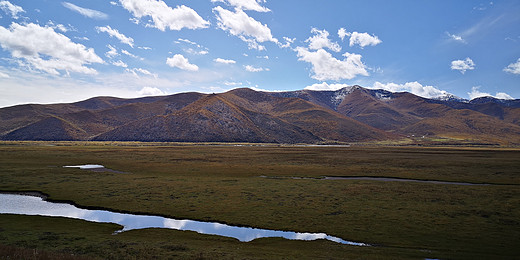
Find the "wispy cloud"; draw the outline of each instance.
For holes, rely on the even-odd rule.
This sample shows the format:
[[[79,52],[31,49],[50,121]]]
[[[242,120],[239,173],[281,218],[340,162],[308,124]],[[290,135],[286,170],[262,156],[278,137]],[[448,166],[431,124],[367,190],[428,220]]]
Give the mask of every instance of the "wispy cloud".
[[[110,37],[114,37],[118,39],[122,43],[127,44],[131,47],[133,48],[134,39],[130,37],[128,37],[121,33],[116,29],[114,29],[109,26],[104,26],[106,27],[96,27],[97,32],[103,32],[107,33]]]
[[[446,32],[446,34],[450,39],[455,41],[458,42],[462,43],[466,43],[466,41],[459,35],[451,34],[448,32]]]
[[[71,3],[67,2],[62,2],[62,5],[67,8],[89,18],[102,20],[103,19],[108,19],[109,16],[103,12],[91,9],[80,7]]]

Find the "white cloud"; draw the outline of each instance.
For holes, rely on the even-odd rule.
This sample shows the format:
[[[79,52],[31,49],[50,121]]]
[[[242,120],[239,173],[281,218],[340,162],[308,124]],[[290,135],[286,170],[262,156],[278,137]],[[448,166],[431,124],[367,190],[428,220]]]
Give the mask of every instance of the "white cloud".
[[[31,24],[21,25],[16,23],[12,23],[9,29],[0,26],[0,45],[5,49],[10,51],[12,56],[20,62],[26,61],[33,68],[55,75],[59,75],[58,69],[68,72],[75,72],[87,74],[97,74],[96,70],[85,66],[86,64],[97,63],[104,63],[104,61],[96,54],[92,48],[87,49],[84,45],[72,42],[68,37],[56,32],[51,27],[42,27],[36,24]]]
[[[209,51],[205,50],[195,50],[192,48],[187,48],[189,49],[184,49],[185,52],[190,54],[197,55],[205,55],[209,53]]]
[[[334,80],[336,81],[344,79],[351,79],[359,75],[367,76],[369,75],[364,64],[361,62],[361,55],[348,53],[348,52],[342,55],[346,58],[340,61],[323,49],[320,49],[314,52],[310,51],[306,48],[301,47],[297,47],[296,51],[300,61],[308,62],[312,64],[312,70],[314,74],[312,78],[322,81],[330,80]]]
[[[327,37],[329,36],[329,32],[325,30],[319,30],[315,28],[311,28],[311,33],[316,34],[308,39],[304,42],[309,42],[309,49],[313,50],[317,50],[327,48],[335,52],[337,52],[341,51],[341,46],[337,43],[329,41],[331,40]]]
[[[139,68],[134,68],[130,69],[126,69],[126,71],[132,73],[135,77],[140,78],[138,74],[139,73],[147,76],[151,76],[155,78],[158,78],[158,75],[151,72],[145,69]]]
[[[328,84],[327,82],[323,82],[321,83],[316,83],[312,85],[305,87],[306,90],[323,91],[333,91],[338,90],[344,88],[348,86],[347,84]]]
[[[503,71],[508,72],[514,74],[520,74],[520,58],[514,63],[509,64],[506,68],[503,69]]]
[[[116,61],[111,63],[116,66],[121,67],[127,68],[128,66],[127,64],[120,60]]]
[[[349,36],[352,34],[348,32],[347,32],[345,28],[340,28],[338,31],[338,36],[342,39],[340,40],[345,40],[343,39],[347,36]]]
[[[290,48],[292,43],[297,39],[295,38],[283,37],[284,41],[285,39],[285,44],[283,44],[279,43],[280,48]]]
[[[87,37],[73,37],[76,39],[85,41],[89,41],[90,39]]]
[[[472,87],[472,91],[467,93],[470,99],[473,99],[481,97],[493,97],[499,99],[514,99],[513,97],[506,93],[502,92],[497,92],[495,96],[491,95],[490,93],[482,92],[478,89],[480,89],[480,86],[474,86],[476,87]]]
[[[113,29],[109,26],[104,26],[106,27],[95,27],[98,33],[101,32],[106,32],[110,37],[114,37],[118,39],[122,43],[126,44],[132,47],[133,49],[133,45],[134,41],[133,38],[125,36],[124,34],[120,33],[117,29]]]
[[[199,45],[195,42],[191,41],[187,39],[178,38],[179,43],[180,42],[184,42],[192,45],[197,45],[195,46],[202,47]]]
[[[268,68],[256,67],[249,65],[245,65],[244,67],[246,71],[251,72],[256,72],[269,71],[270,69]]]
[[[133,58],[137,59],[144,60],[144,58],[140,58],[140,57],[131,53],[126,50],[122,49],[121,52],[126,55]]]
[[[166,64],[170,66],[175,68],[176,67],[183,70],[192,71],[198,71],[199,69],[200,68],[196,65],[189,63],[188,59],[183,56],[184,55],[179,54],[175,54],[173,57],[169,58],[167,58]]]
[[[0,73],[0,78],[10,78],[10,76],[8,74],[1,72]]]
[[[214,59],[215,62],[225,64],[235,64],[236,62],[235,60],[227,59],[218,58]]]
[[[458,42],[465,43],[467,42],[461,37],[461,36],[453,34],[451,34],[448,32],[446,32],[446,35],[451,39]]]
[[[114,57],[119,55],[119,52],[118,54],[117,49],[110,45],[107,45],[107,46],[109,49],[109,51],[105,53],[105,56],[109,58],[114,58]]]
[[[222,83],[227,86],[241,86],[244,84],[240,82],[235,82],[225,81]]]
[[[434,98],[445,97],[451,94],[447,92],[439,89],[433,86],[424,86],[417,82],[408,82],[404,84],[388,83],[384,84],[379,82],[377,82],[370,88],[375,89],[381,89],[386,90],[392,92],[407,92],[426,98]]]
[[[271,11],[267,8],[260,5],[259,2],[265,2],[265,0],[211,0],[211,2],[225,2],[230,5],[235,7],[237,9],[246,10],[250,10],[260,12],[267,12]]]
[[[77,30],[70,25],[69,24],[69,28],[62,24],[54,24],[54,22],[50,21],[48,21],[46,25],[46,27],[50,27],[56,30],[58,30],[62,32],[66,32],[70,30],[75,31],[73,30]]]
[[[143,87],[142,89],[138,91],[138,95],[143,96],[158,96],[165,95],[167,94],[158,88],[154,87]]]
[[[140,46],[136,48],[146,50],[150,50],[153,48],[145,46],[144,46]]]
[[[466,71],[467,70],[473,70],[475,67],[475,63],[468,57],[464,60],[455,60],[451,62],[451,69],[454,70],[459,70],[463,75]]]
[[[510,100],[514,99],[513,97],[506,93],[502,92],[497,92],[495,96],[497,99],[501,99]]]
[[[102,12],[96,10],[85,8],[80,7],[68,2],[62,2],[62,5],[67,8],[80,14],[89,18],[96,19],[108,19],[108,15]]]
[[[125,9],[132,13],[135,18],[140,19],[145,16],[149,16],[152,18],[153,24],[148,24],[145,26],[156,28],[162,31],[168,30],[180,30],[184,28],[191,29],[197,29],[206,28],[209,26],[209,22],[203,19],[197,12],[190,8],[183,5],[172,8],[167,5],[164,1],[160,0],[119,0],[119,1]]]
[[[24,13],[25,12],[22,7],[15,5],[12,4],[8,1],[0,1],[0,9],[1,9],[6,13],[11,15],[14,19],[18,19],[19,18],[18,14],[20,13]]]
[[[350,39],[349,46],[353,46],[357,44],[362,48],[369,45],[374,46],[379,44],[382,42],[377,36],[368,34],[369,33],[364,33],[352,32],[350,35]]]
[[[272,36],[271,31],[268,26],[263,24],[249,16],[242,10],[238,9],[233,12],[218,6],[212,9],[215,12],[219,28],[230,33],[231,34],[238,37],[245,42],[247,42],[250,49],[265,50],[264,46],[259,45],[259,43],[270,41],[278,44],[278,40]]]

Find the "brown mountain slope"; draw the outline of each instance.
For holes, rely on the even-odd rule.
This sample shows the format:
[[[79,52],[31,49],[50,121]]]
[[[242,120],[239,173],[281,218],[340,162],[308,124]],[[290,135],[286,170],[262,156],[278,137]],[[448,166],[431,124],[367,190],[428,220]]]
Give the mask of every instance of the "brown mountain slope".
[[[420,116],[394,106],[397,102],[391,98],[394,98],[392,93],[388,93],[389,97],[383,96],[378,98],[365,89],[357,88],[344,98],[342,102],[337,106],[337,111],[342,114],[364,123],[373,127],[385,130],[392,130],[398,132],[404,127],[415,123],[422,119]]]
[[[158,116],[130,123],[98,136],[94,140],[133,140],[150,141],[154,140],[167,141],[212,142],[279,142],[284,143],[307,142],[312,143],[321,139],[309,132],[274,117],[267,114],[259,113],[236,106],[218,95],[210,95],[200,99],[178,111],[164,116]]]
[[[520,126],[505,122],[496,118],[471,110],[453,110],[438,117],[426,118],[415,124],[406,128],[404,131],[417,136],[430,135],[468,139],[473,139],[490,142],[507,143],[520,143]]]
[[[7,140],[128,140],[137,141],[246,142],[311,143],[334,141],[346,142],[384,140],[409,135],[431,135],[485,140],[489,142],[520,143],[520,101],[483,98],[469,102],[453,98],[448,101],[425,99],[409,93],[394,93],[382,90],[373,90],[354,86],[334,91],[314,91],[308,90],[272,93],[255,91],[250,89],[237,89],[224,93],[211,95],[196,93],[184,93],[167,96],[130,99],[100,97],[69,104],[37,105],[23,105],[0,109],[0,139]]]
[[[326,140],[347,142],[351,141],[374,140],[379,140],[391,138],[396,138],[394,136],[364,124],[326,108],[317,105],[299,98],[282,98],[273,96],[268,93],[254,91],[248,88],[236,89],[221,95],[234,104],[238,104],[250,110],[270,114],[308,131]]]

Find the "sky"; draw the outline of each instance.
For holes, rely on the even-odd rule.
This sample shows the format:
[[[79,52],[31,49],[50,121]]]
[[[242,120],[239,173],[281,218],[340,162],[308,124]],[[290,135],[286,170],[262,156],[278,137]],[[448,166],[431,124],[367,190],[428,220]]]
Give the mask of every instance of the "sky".
[[[127,98],[188,92],[218,93],[241,87],[267,91],[316,90],[334,90],[351,85],[394,91],[407,91],[426,98],[440,98],[451,94],[466,99],[488,96],[504,99],[520,99],[520,1],[403,0],[399,1],[375,0],[352,1],[346,0],[282,0],[76,0],[0,0],[0,107],[31,103],[55,103],[74,102],[97,96],[111,96]]]

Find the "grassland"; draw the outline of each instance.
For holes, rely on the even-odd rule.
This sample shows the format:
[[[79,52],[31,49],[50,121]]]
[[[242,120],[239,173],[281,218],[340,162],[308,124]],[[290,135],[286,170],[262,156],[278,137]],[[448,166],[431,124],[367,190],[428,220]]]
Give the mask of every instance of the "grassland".
[[[143,213],[272,229],[306,232],[322,232],[348,240],[371,243],[380,246],[367,248],[342,245],[327,241],[291,241],[275,238],[261,239],[246,243],[231,239],[179,231],[150,229],[111,235],[118,226],[57,218],[0,215],[0,244],[22,250],[29,248],[52,254],[114,259],[185,258],[269,259],[278,258],[339,259],[343,258],[386,259],[453,258],[457,259],[496,258],[512,259],[520,254],[520,150],[493,148],[341,147],[183,145],[175,144],[111,143],[44,143],[0,142],[0,191],[40,191],[49,195],[51,200],[68,200],[84,207],[107,208],[124,212]],[[493,184],[485,186],[471,186],[353,180],[273,179],[258,176],[290,177],[351,176],[377,176]],[[88,171],[61,167],[89,163],[98,164],[125,173]]]

